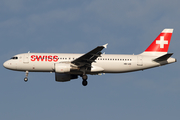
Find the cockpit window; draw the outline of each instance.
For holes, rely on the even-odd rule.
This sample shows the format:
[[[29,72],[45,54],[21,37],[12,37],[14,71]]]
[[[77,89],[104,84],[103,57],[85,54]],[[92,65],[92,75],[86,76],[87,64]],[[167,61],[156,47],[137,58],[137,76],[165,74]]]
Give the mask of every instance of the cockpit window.
[[[10,59],[18,59],[18,57],[13,57]]]

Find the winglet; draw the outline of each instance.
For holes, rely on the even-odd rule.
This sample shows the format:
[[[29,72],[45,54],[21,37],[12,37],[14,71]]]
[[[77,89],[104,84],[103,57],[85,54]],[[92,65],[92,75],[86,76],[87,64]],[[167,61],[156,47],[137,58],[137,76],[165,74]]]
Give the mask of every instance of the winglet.
[[[105,48],[107,48],[108,43],[102,46]]]

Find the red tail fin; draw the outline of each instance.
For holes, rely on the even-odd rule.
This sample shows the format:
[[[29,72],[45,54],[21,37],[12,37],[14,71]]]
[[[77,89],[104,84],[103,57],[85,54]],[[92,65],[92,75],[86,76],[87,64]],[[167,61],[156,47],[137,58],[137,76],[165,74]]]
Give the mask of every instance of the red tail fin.
[[[170,42],[173,31],[173,29],[164,29],[159,35],[152,43],[145,51],[146,52],[167,52],[169,47]]]

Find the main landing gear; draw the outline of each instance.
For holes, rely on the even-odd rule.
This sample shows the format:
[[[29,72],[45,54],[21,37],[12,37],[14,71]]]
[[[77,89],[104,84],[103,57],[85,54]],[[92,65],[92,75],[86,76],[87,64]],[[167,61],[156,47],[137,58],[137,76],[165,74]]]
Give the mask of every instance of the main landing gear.
[[[25,73],[26,77],[25,76],[24,80],[26,83],[28,81],[28,77],[29,71],[26,71],[26,75]]]
[[[82,77],[83,80],[82,83],[83,86],[87,86],[88,82],[87,81],[88,76],[85,74],[83,74]]]

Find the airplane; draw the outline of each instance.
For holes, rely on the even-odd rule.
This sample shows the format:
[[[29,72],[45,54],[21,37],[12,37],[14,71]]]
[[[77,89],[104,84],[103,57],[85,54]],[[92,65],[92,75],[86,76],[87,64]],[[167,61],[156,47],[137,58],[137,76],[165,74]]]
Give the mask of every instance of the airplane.
[[[98,75],[104,73],[122,73],[143,70],[160,66],[176,62],[176,59],[171,57],[174,53],[167,53],[171,39],[172,34],[174,29],[164,29],[145,51],[140,54],[136,55],[110,54],[102,54],[102,50],[107,47],[108,44],[103,45],[95,48],[89,52],[85,54],[75,54],[43,53],[33,53],[27,52],[29,53],[18,54],[12,57],[11,59],[4,62],[3,66],[8,69],[18,71],[24,71],[26,76],[23,81],[28,82],[28,76],[29,72],[55,72],[55,80],[58,82],[64,82],[69,81],[76,78],[77,80],[78,76],[82,77],[82,85],[85,86],[89,83],[87,81],[88,77],[87,74],[94,75]]]

